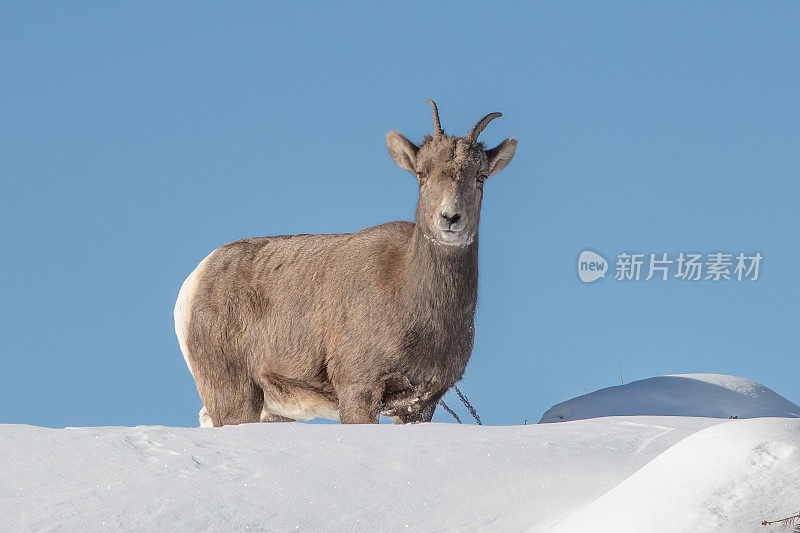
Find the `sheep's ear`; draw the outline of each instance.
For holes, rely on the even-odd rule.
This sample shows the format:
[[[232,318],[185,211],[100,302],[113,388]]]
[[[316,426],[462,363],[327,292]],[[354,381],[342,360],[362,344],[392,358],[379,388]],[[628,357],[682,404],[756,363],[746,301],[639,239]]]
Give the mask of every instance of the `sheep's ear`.
[[[503,141],[496,147],[486,151],[489,167],[489,175],[495,174],[503,170],[511,161],[514,155],[517,143],[516,139],[511,138]]]
[[[388,150],[392,158],[398,166],[413,173],[415,168],[416,160],[419,149],[417,146],[401,134],[395,131],[390,131],[386,136],[386,141]]]

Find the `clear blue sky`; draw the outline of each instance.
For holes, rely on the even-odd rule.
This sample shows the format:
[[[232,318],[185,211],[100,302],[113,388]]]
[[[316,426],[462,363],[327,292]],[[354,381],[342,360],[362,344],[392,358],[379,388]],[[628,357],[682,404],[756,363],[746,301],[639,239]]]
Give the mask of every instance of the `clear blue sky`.
[[[239,237],[292,233],[349,232],[389,220],[413,218],[417,190],[413,176],[395,166],[385,148],[384,134],[393,128],[416,140],[433,130],[426,97],[437,100],[445,129],[463,134],[486,112],[504,112],[481,136],[490,146],[511,135],[520,140],[514,162],[486,184],[481,224],[480,290],[475,349],[462,386],[488,424],[534,422],[554,403],[619,382],[620,364],[626,381],[671,373],[707,372],[733,374],[756,380],[800,404],[798,280],[800,51],[800,7],[796,2],[542,3],[525,5],[474,3],[360,4],[226,3],[35,3],[4,3],[0,9],[0,130],[1,272],[0,422],[53,426],[161,424],[194,425],[200,402],[173,333],[172,308],[181,282],[210,250]],[[765,258],[757,282],[579,282],[575,259],[587,247],[610,257],[620,252],[760,252]]]

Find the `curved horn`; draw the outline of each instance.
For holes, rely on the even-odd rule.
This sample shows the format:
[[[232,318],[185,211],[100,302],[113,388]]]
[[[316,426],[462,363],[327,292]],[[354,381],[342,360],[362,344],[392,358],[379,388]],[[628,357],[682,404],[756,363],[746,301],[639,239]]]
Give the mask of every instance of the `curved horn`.
[[[476,124],[470,131],[466,138],[472,141],[476,141],[481,132],[482,132],[491,121],[502,116],[503,113],[496,112],[485,115],[481,120],[479,120]]]
[[[443,134],[442,127],[441,129],[437,106],[435,102],[430,99],[425,100],[430,104],[433,109],[434,133],[434,140],[440,138]]]

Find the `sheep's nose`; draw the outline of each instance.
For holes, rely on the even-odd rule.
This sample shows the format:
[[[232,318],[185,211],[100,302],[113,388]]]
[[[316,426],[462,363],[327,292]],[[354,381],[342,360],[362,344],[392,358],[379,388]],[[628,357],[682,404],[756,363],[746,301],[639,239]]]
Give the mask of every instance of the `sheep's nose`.
[[[460,220],[461,216],[459,213],[452,213],[452,214],[445,211],[441,211],[441,217],[447,221],[448,225],[452,225],[456,223]]]

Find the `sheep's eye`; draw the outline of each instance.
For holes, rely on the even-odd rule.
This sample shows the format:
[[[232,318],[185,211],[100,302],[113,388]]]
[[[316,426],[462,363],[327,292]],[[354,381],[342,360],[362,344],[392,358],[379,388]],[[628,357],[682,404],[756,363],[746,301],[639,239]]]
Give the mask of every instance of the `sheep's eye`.
[[[485,174],[481,174],[478,178],[478,183],[483,184],[487,178],[488,176]]]
[[[424,182],[425,178],[425,176],[423,172],[419,171],[415,173],[415,174],[420,183]]]

